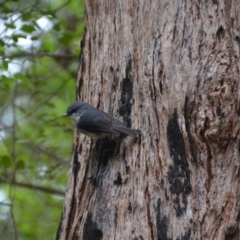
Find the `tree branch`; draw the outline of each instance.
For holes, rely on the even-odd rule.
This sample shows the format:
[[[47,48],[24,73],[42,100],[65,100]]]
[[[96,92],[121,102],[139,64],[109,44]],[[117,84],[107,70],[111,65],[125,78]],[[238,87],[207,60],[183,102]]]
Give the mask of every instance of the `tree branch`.
[[[33,184],[25,183],[18,182],[14,180],[15,181],[10,181],[0,178],[0,184],[12,184],[12,185],[21,187],[30,189],[35,190],[41,191],[47,193],[53,194],[61,196],[64,196],[65,194],[64,192],[59,190],[50,188],[44,187],[37,185]]]
[[[60,59],[64,58],[71,59],[77,59],[77,57],[73,55],[67,54],[57,54],[43,53],[39,53],[41,52],[36,53],[22,52],[23,53],[19,53],[10,55],[1,56],[2,59],[8,59],[6,58],[10,59],[17,58],[30,57],[32,58],[39,57],[37,58],[42,57],[51,57],[57,60]]]

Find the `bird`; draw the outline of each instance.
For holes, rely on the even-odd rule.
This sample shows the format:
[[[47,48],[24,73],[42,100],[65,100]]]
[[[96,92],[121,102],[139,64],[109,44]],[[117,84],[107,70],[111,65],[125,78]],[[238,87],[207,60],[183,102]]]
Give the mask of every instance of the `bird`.
[[[135,130],[127,127],[121,122],[113,117],[109,114],[97,108],[96,108],[85,102],[78,101],[73,103],[68,107],[66,113],[62,116],[68,116],[72,118],[78,131],[92,138],[102,138],[111,135],[119,136],[120,134],[124,134],[133,137],[137,137],[141,134],[140,130]]]

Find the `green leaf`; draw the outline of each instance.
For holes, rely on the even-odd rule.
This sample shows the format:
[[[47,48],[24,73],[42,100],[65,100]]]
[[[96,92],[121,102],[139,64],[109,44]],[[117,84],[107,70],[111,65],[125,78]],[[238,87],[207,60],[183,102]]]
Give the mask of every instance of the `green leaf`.
[[[9,156],[5,155],[4,156],[0,156],[0,167],[7,168],[9,168],[11,165],[11,160]]]
[[[10,29],[15,29],[17,27],[12,23],[4,23],[5,26]]]
[[[16,73],[14,76],[15,79],[19,79],[24,81],[28,81],[29,80],[24,74],[20,73]]]
[[[12,77],[8,77],[3,74],[1,77],[1,80],[4,81],[12,81],[14,79]]]
[[[68,45],[72,38],[72,34],[70,32],[66,32],[60,37],[59,42],[64,45]]]
[[[59,23],[56,23],[53,27],[54,30],[56,31],[60,31],[61,29],[59,25]]]
[[[27,37],[27,35],[19,34],[14,34],[13,33],[12,38],[14,41],[14,42],[18,42],[19,37],[20,38],[22,38],[26,39]]]
[[[1,39],[0,40],[0,46],[5,46],[5,42]]]
[[[8,62],[7,61],[3,61],[2,64],[4,70],[8,70]]]
[[[34,26],[25,24],[25,26],[24,24],[21,28],[21,30],[27,33],[31,33],[35,31],[35,27]]]
[[[16,164],[16,169],[24,169],[25,168],[25,164],[23,160],[18,160]]]
[[[9,86],[10,85],[5,82],[1,81],[0,82],[0,89],[6,92],[8,92],[10,88]]]
[[[8,13],[12,13],[12,9],[5,6],[4,6],[2,10],[2,12],[8,14]]]
[[[31,20],[33,17],[31,13],[29,12],[27,13],[22,15],[22,19],[21,20],[25,22]]]
[[[63,28],[67,28],[68,24],[66,20],[64,19],[60,19],[58,24],[62,26]]]
[[[39,39],[39,36],[32,36],[30,39],[34,41]]]
[[[55,104],[49,103],[51,102],[46,102],[46,105],[50,107],[51,108],[55,108]]]

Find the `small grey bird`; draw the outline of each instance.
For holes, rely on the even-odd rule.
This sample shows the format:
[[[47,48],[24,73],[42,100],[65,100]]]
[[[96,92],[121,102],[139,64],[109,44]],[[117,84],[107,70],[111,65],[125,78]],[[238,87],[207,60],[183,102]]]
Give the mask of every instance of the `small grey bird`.
[[[120,135],[121,133],[132,137],[138,137],[142,133],[138,130],[135,130],[128,128],[122,123],[108,114],[84,102],[76,102],[68,106],[67,113],[62,116],[70,116],[74,120],[77,130],[82,133],[90,137],[95,138],[100,138],[104,137],[108,135]]]

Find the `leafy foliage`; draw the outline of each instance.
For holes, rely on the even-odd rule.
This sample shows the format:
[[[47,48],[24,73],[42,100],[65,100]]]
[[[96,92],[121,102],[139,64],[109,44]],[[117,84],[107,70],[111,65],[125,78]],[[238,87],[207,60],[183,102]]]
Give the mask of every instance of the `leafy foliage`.
[[[71,0],[56,0],[48,1],[6,0],[0,3],[0,11],[2,19],[0,23],[0,87],[1,91],[0,106],[0,182],[1,186],[0,193],[0,234],[3,239],[54,239],[60,219],[67,177],[67,172],[69,168],[71,153],[73,126],[69,119],[61,117],[65,112],[68,105],[75,100],[75,81],[77,74],[80,41],[84,31],[84,23],[83,18],[84,10],[83,1]]]

